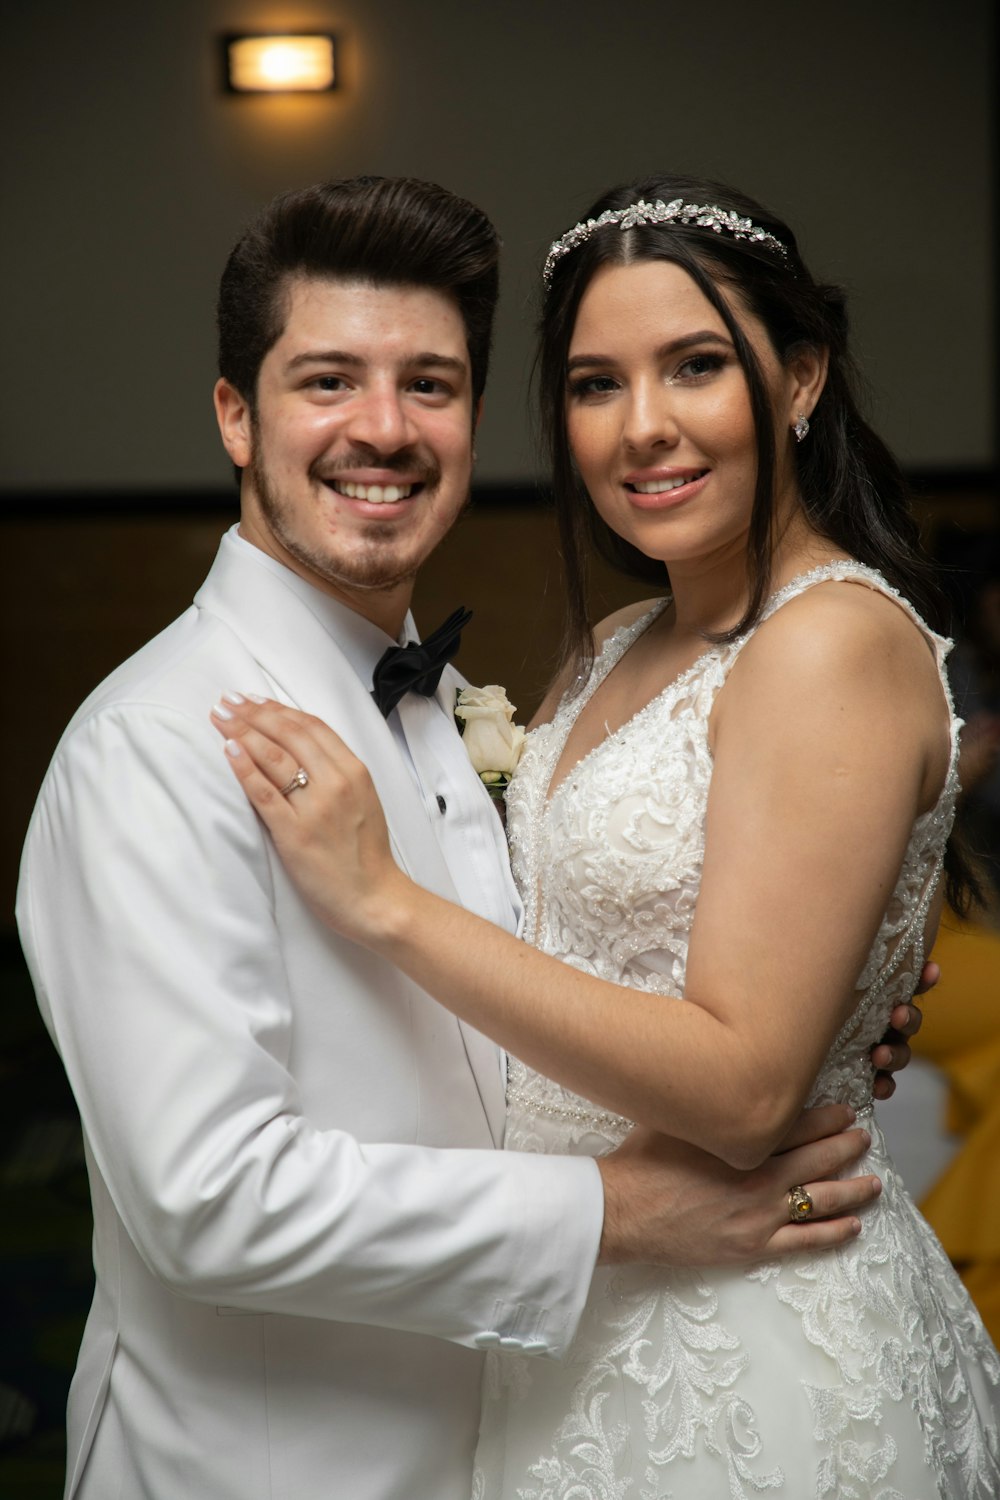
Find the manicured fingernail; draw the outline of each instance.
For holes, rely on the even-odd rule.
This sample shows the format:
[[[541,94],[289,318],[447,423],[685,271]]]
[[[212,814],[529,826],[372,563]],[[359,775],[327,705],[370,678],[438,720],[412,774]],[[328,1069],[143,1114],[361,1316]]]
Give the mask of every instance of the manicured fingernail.
[[[238,692],[226,690],[222,695],[223,699],[227,702],[236,705],[241,705],[247,700]]]
[[[860,1236],[862,1232],[862,1226],[861,1221],[857,1219],[853,1219],[851,1223],[853,1231],[856,1236]]]
[[[856,1109],[847,1105],[849,1117],[849,1123],[853,1124],[857,1117]]]
[[[872,1141],[870,1133],[866,1130],[861,1130],[861,1136],[866,1149],[870,1148]]]
[[[268,701],[266,698],[249,692],[247,696],[251,701],[257,704],[263,704]]]
[[[213,705],[213,715],[218,718],[224,720],[229,720],[234,717],[230,710],[220,703]]]
[[[880,1196],[883,1190],[883,1184],[881,1179],[876,1179],[875,1182],[874,1193],[875,1197]]]
[[[224,743],[226,752],[231,758],[235,758],[241,755],[242,751],[238,741],[231,739],[227,739]]]

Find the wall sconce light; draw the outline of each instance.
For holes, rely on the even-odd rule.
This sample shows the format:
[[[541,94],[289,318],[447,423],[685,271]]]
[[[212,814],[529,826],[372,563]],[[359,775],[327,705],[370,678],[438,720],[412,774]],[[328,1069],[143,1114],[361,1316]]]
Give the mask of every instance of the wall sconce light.
[[[335,43],[331,34],[234,34],[222,38],[225,85],[228,91],[236,93],[312,93],[330,91],[336,86]]]

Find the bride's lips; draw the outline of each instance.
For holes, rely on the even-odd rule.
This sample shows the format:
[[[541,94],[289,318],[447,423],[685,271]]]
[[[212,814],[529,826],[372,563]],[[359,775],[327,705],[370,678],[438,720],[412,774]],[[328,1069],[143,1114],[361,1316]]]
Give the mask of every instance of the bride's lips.
[[[682,503],[698,494],[709,477],[710,469],[668,469],[635,471],[626,476],[623,482],[630,504],[637,508],[647,510],[667,509]]]

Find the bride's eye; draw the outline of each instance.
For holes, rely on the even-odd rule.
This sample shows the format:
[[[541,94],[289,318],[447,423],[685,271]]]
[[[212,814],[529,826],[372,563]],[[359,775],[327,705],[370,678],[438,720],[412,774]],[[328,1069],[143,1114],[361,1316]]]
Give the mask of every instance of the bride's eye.
[[[608,375],[593,375],[584,377],[570,378],[568,384],[569,395],[575,399],[583,399],[587,397],[599,397],[615,391],[618,387],[618,382]]]
[[[690,382],[706,380],[723,368],[728,362],[727,355],[720,353],[700,353],[688,357],[678,368],[675,377]]]

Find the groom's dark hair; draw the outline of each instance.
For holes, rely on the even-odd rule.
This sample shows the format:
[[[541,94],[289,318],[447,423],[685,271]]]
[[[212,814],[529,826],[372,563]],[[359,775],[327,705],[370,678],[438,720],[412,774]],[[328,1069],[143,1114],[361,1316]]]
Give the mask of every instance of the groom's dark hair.
[[[474,397],[478,399],[485,387],[498,289],[499,237],[483,211],[439,186],[413,179],[365,176],[320,184],[280,195],[262,210],[233,249],[221,279],[218,304],[219,372],[255,408],[258,373],[264,357],[282,333],[286,314],[288,281],[295,276],[354,279],[376,285],[429,287],[454,297],[466,329]]]

